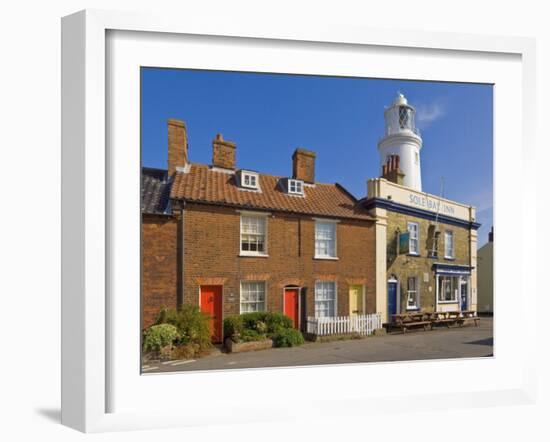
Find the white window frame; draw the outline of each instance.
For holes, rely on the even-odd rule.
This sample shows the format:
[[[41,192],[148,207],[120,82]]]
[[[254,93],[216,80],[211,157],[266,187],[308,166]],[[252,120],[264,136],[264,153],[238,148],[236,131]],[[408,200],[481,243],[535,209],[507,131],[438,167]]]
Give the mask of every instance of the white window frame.
[[[419,223],[417,222],[416,222],[411,221],[407,222],[407,230],[409,233],[409,254],[412,255],[418,256],[420,255],[419,251],[420,237]],[[411,226],[415,226],[416,228],[416,238],[413,237],[412,233],[413,233],[410,228]],[[416,240],[416,250],[412,252],[412,245]]]
[[[338,260],[337,245],[337,224],[340,222],[336,220],[320,219],[315,219],[314,234],[314,259]],[[333,225],[334,239],[334,248],[333,246],[334,254],[332,255],[317,254],[317,226],[321,224]]]
[[[446,230],[445,233],[444,255],[445,260],[446,259],[454,259],[455,257],[454,233],[452,230]],[[449,239],[450,237],[450,254],[447,253]]]
[[[333,303],[333,316],[322,316],[325,317],[333,317],[338,316],[337,314],[338,302],[337,304],[338,298],[338,286],[337,281],[320,280],[316,280],[314,288],[314,314],[315,318],[321,317],[318,316],[317,305],[318,300],[317,299],[317,284],[333,284],[334,290],[334,298],[332,299]],[[326,302],[326,299],[321,301]]]
[[[266,281],[250,281],[246,280],[240,282],[239,302],[239,310],[240,314],[246,313],[257,312],[262,312],[267,311],[267,286]],[[263,284],[263,301],[245,301],[244,304],[258,304],[263,303],[263,309],[254,310],[250,311],[243,311],[243,284]]]
[[[259,175],[258,173],[249,171],[241,170],[240,173],[240,186],[244,188],[256,190],[260,190],[259,181]],[[254,180],[254,184],[253,184],[248,183],[247,185],[245,181],[248,176],[249,180],[249,181]]]
[[[294,179],[290,179],[289,177],[287,184],[287,191],[289,194],[298,195],[304,195],[304,183],[302,180]]]
[[[239,256],[245,256],[268,257],[268,213],[248,212],[240,211],[240,224],[239,247]],[[243,250],[243,217],[247,217],[262,218],[264,223],[264,251],[257,251]]]
[[[459,282],[459,276],[439,275],[438,282],[438,304],[444,304],[449,303],[447,304],[455,303],[459,302],[459,289],[460,291]],[[443,285],[445,280],[449,280],[451,287],[451,291],[452,299],[448,300],[443,298],[444,294]],[[456,280],[456,282],[453,287],[453,280]]]
[[[420,309],[420,291],[419,287],[420,283],[420,278],[417,276],[408,276],[407,279],[407,293],[406,306],[406,310],[416,310]],[[409,306],[409,301],[412,293],[414,293],[414,306]],[[415,289],[410,291],[409,280],[414,280],[414,283]]]

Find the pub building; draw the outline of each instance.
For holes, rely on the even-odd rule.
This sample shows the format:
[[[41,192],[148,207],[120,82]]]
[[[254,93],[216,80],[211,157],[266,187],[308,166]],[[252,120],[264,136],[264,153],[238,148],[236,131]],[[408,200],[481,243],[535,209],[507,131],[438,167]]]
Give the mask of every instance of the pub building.
[[[386,133],[377,145],[380,156],[381,176],[367,181],[367,197],[363,199],[363,205],[376,219],[376,305],[380,307],[383,322],[387,322],[391,315],[396,313],[477,310],[477,230],[481,225],[475,221],[475,208],[470,205],[446,199],[422,191],[420,157],[422,139],[415,125],[415,110],[401,93],[385,111]]]

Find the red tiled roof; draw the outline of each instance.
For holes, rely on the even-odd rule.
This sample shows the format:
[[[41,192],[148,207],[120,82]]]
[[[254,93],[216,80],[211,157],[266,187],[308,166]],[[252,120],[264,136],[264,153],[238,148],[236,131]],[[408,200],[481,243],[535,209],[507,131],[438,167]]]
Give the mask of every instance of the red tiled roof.
[[[235,206],[245,208],[279,211],[331,217],[336,218],[350,218],[366,220],[375,220],[358,204],[356,199],[338,184],[327,184],[317,183],[313,186],[304,186],[305,197],[288,195],[280,183],[281,177],[259,174],[260,192],[244,190],[239,188],[236,183],[235,174],[214,170],[205,165],[192,164],[187,172],[178,171],[175,175],[170,195],[172,199],[214,204]]]

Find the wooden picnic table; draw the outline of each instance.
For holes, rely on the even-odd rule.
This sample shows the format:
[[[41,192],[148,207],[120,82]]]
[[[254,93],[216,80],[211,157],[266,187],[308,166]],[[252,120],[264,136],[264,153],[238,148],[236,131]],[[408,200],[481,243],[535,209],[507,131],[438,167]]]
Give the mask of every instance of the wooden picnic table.
[[[388,324],[389,328],[400,328],[405,334],[408,328],[409,329],[413,327],[418,327],[422,326],[426,332],[427,327],[431,325],[430,321],[427,317],[425,313],[421,312],[412,312],[410,313],[400,314],[396,314],[392,315],[392,321],[389,325]]]
[[[458,321],[459,326],[463,326],[466,321],[473,321],[475,326],[477,327],[480,320],[480,317],[478,316],[476,311],[462,311],[460,317]]]
[[[432,330],[436,325],[444,325],[448,328],[450,328],[450,325],[458,323],[460,315],[460,312],[454,311],[449,311],[445,312],[431,312],[430,315],[431,326]]]
[[[428,326],[431,329],[438,325],[444,325],[448,328],[452,325],[457,324],[461,327],[467,321],[473,321],[476,327],[480,319],[475,311],[440,311],[438,312],[410,312],[399,314],[395,314],[391,315],[391,322],[387,324],[388,331],[392,328],[400,328],[405,334],[408,329],[422,326],[426,332]]]

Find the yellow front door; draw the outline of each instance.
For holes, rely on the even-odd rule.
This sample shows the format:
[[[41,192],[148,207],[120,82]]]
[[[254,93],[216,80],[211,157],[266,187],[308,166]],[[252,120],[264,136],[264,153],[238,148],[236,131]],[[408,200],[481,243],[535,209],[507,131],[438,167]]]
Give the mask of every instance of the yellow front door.
[[[363,287],[360,285],[354,285],[350,287],[349,296],[350,316],[359,314],[363,314]]]

